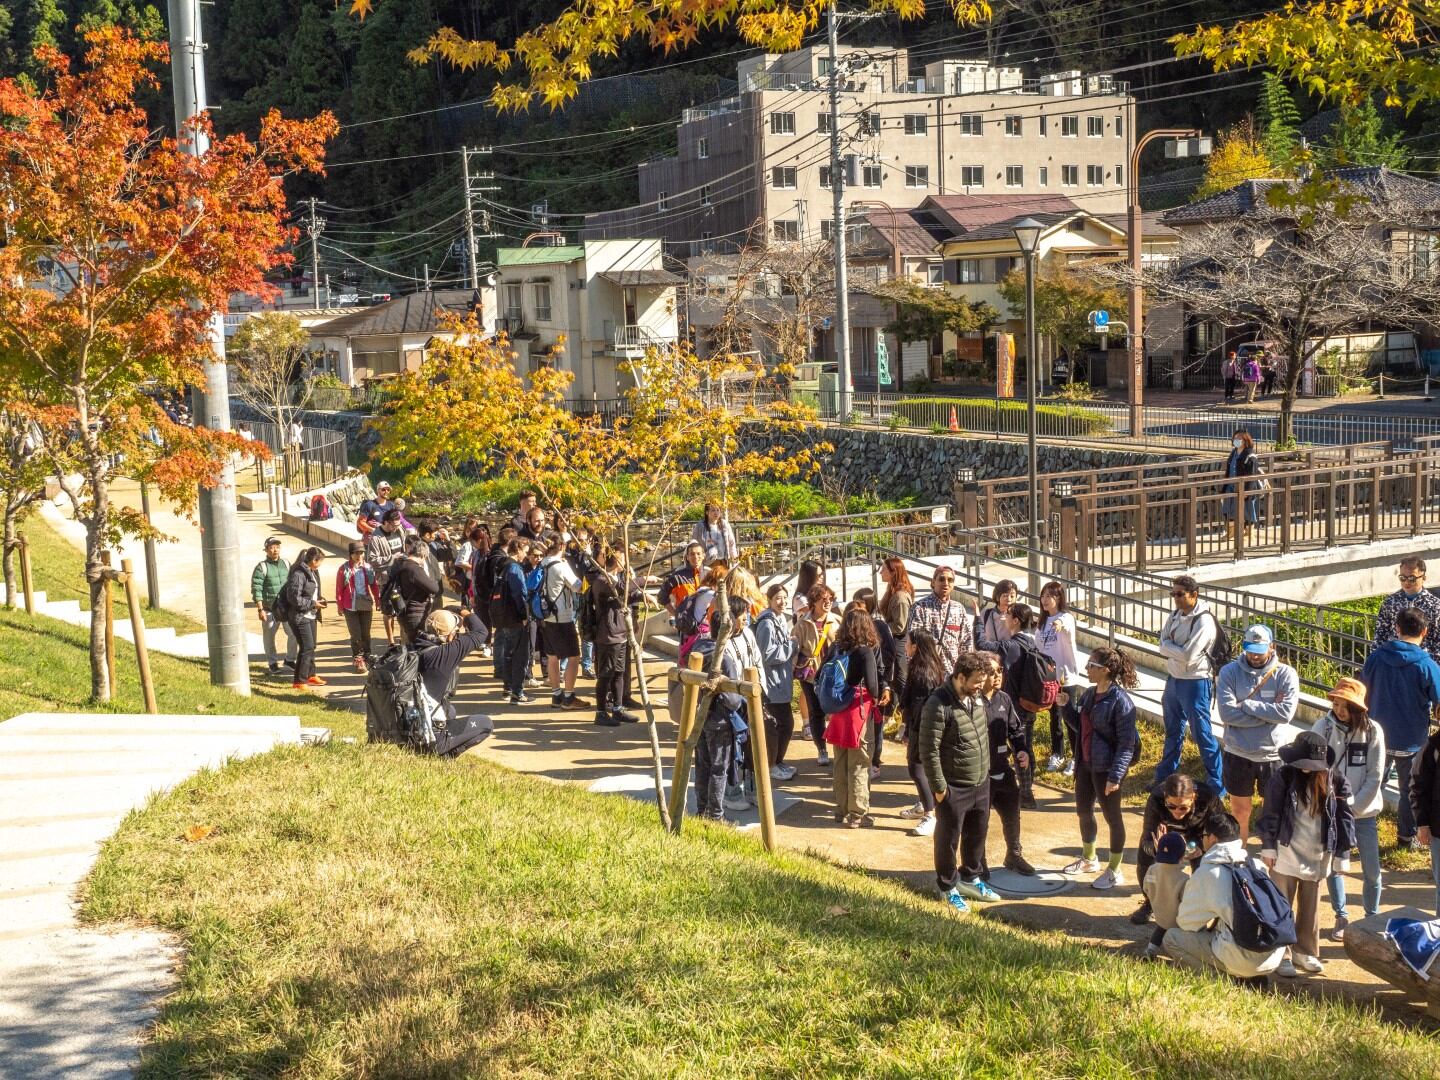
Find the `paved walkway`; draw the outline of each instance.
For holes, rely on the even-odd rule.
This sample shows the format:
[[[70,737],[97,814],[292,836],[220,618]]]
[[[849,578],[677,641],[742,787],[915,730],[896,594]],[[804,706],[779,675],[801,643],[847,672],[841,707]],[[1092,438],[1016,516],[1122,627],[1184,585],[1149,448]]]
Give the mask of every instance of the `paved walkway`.
[[[219,768],[229,759],[300,741],[299,718],[268,716],[146,716],[30,713],[0,723],[0,1074],[9,1080],[94,1080],[131,1076],[135,1067],[143,1028],[150,1022],[158,998],[171,987],[179,953],[169,935],[152,931],[80,928],[75,921],[73,894],[94,863],[99,847],[131,810],[143,806],[153,792],[168,789],[203,768]]]

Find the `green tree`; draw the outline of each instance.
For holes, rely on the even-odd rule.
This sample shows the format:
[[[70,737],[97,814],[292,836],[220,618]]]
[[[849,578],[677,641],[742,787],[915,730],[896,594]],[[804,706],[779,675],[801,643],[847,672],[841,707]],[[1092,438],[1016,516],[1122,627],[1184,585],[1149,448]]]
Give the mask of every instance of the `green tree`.
[[[62,47],[66,37],[66,17],[62,4],[57,0],[25,0],[14,36],[16,50],[20,69],[23,74],[33,79],[42,73],[42,68],[34,56],[35,48],[43,46]]]
[[[986,302],[973,303],[944,289],[930,288],[911,282],[892,280],[874,286],[870,291],[873,296],[896,304],[895,318],[883,328],[885,332],[895,334],[901,342],[925,341],[949,332],[957,335],[987,328],[1000,320],[1000,312]]]
[[[1411,157],[1401,143],[1398,135],[1390,130],[1370,97],[1355,103],[1341,103],[1340,118],[1320,148],[1319,159],[1326,167],[1383,165],[1393,169],[1405,169]]]
[[[1256,108],[1256,124],[1259,136],[1259,144],[1271,164],[1284,168],[1293,166],[1300,145],[1300,114],[1292,96],[1281,77],[1272,72],[1265,72]]]
[[[1083,273],[1052,266],[1040,269],[1035,282],[1036,328],[1039,336],[1051,338],[1057,346],[1064,347],[1072,356],[1093,334],[1087,318],[1091,310],[1119,310],[1126,306],[1126,298],[1122,290],[1110,284],[1101,282]],[[1023,271],[1013,271],[1000,283],[999,290],[1016,318],[1024,318],[1026,311],[1025,275]]]
[[[342,92],[340,60],[335,51],[328,13],[318,2],[310,0],[303,5],[278,82],[278,101],[285,109],[295,115],[312,115],[324,109],[333,107]]]

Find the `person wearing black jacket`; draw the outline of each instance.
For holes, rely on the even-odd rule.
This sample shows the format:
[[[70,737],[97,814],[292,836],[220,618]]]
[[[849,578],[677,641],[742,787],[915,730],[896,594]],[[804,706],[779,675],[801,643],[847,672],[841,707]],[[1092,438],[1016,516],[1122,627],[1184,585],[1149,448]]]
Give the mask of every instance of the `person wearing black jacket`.
[[[490,623],[495,629],[495,653],[497,675],[502,681],[512,704],[527,704],[531,699],[524,693],[524,682],[530,667],[530,611],[521,564],[529,550],[530,541],[515,536],[508,544],[502,560],[495,572],[490,601]]]
[[[1222,516],[1225,520],[1227,538],[1233,539],[1235,532],[1237,497],[1242,497],[1244,502],[1244,530],[1248,536],[1250,528],[1258,522],[1258,496],[1245,494],[1237,489],[1254,490],[1258,488],[1258,482],[1242,481],[1224,486],[1228,493],[1222,501]],[[1237,429],[1232,436],[1232,450],[1227,460],[1225,473],[1227,477],[1241,478],[1254,476],[1258,470],[1253,438],[1243,429]]]
[[[935,798],[920,759],[920,728],[922,711],[930,696],[947,682],[944,663],[933,636],[926,630],[914,629],[906,637],[906,647],[909,652],[907,675],[900,693],[900,708],[903,719],[908,773],[917,790],[918,801],[911,807],[900,812],[899,817],[917,822],[909,835],[920,837],[933,836],[936,827]]]
[[[495,633],[496,625],[491,614],[491,605],[497,599],[504,569],[508,562],[507,547],[518,535],[510,526],[501,528],[495,543],[488,552],[482,555],[478,554],[474,571],[475,581],[476,609],[491,631],[491,642],[494,676],[498,680],[503,679],[503,661],[500,644]]]
[[[394,565],[385,589],[387,595],[393,591],[398,594],[405,606],[397,617],[406,643],[416,639],[435,605],[440,602],[443,590],[442,584],[432,578],[427,568],[430,552],[429,544],[420,537],[414,536],[406,540],[405,556]]]
[[[874,589],[862,588],[855,593],[853,602],[862,605],[872,617],[879,642],[877,657],[879,677],[882,689],[889,689],[887,703],[876,709],[873,721],[871,771],[872,780],[878,775],[881,763],[885,724],[897,705],[903,685],[902,676],[903,664],[894,633],[884,618],[878,614],[879,602]]]
[[[489,716],[474,713],[460,721],[452,700],[462,662],[474,650],[484,643],[488,633],[482,621],[472,612],[462,609],[459,615],[449,610],[438,610],[430,614],[414,641],[420,675],[428,695],[440,706],[445,722],[445,732],[437,732],[435,751],[439,755],[456,754],[477,744],[493,733],[493,722]]]
[[[1143,884],[1150,866],[1155,863],[1158,840],[1169,832],[1183,835],[1187,850],[1184,860],[1197,866],[1203,853],[1202,839],[1206,821],[1213,816],[1225,813],[1224,803],[1208,785],[1197,781],[1188,775],[1177,772],[1168,777],[1152,790],[1146,804],[1137,861],[1136,880]],[[1136,925],[1145,925],[1153,914],[1148,897],[1129,918]]]
[[[318,572],[323,559],[323,553],[318,547],[310,547],[302,551],[291,568],[278,600],[297,645],[293,689],[303,689],[308,686],[324,685],[326,681],[316,674],[315,661],[318,621],[327,602],[321,594]]]
[[[1033,632],[1038,622],[1034,610],[1023,603],[1012,603],[1004,617],[1009,636],[996,644],[1003,674],[1001,689],[1011,701],[1024,726],[1026,762],[1025,766],[1017,766],[1016,772],[1020,793],[1020,805],[1022,809],[1034,809],[1038,806],[1033,793],[1034,764],[1033,737],[1036,714],[1023,710],[1019,704],[1020,677],[1030,651],[1041,651]]]
[[[989,664],[989,675],[981,693],[985,697],[990,746],[990,808],[1000,816],[1006,851],[1003,867],[1022,876],[1033,876],[1036,870],[1024,857],[1021,839],[1020,790],[1016,771],[1011,766],[1012,754],[1017,768],[1024,768],[1028,763],[1024,725],[1010,698],[1001,688],[1003,677],[998,654],[983,653]],[[989,880],[988,860],[982,878]]]
[[[596,700],[597,709],[594,724],[613,728],[623,722],[638,722],[639,717],[624,710],[629,662],[629,641],[627,609],[641,602],[643,594],[638,583],[625,567],[624,561],[618,552],[610,551],[604,555],[603,572],[598,570],[589,576],[595,648]]]

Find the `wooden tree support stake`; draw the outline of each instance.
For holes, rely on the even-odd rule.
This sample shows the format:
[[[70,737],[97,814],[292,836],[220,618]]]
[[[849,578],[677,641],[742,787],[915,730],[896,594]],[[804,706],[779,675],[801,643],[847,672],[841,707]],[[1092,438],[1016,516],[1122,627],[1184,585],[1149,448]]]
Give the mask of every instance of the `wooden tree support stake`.
[[[775,819],[768,759],[767,735],[765,728],[760,672],[754,668],[748,668],[742,673],[746,682],[745,694],[748,704],[747,710],[750,722],[751,754],[756,784],[762,839],[765,849],[772,853],[776,848],[775,829]]]
[[[35,608],[33,592],[33,582],[28,539],[21,533],[18,537],[18,546],[21,578],[25,609],[27,614],[33,616],[35,612]]]
[[[102,552],[102,560],[106,568],[102,576],[102,604],[104,624],[104,641],[109,700],[113,701],[116,696],[116,660],[114,638],[114,619],[110,564],[111,559],[110,552]]]
[[[124,583],[144,701],[147,713],[157,714],[158,710],[145,639],[145,627],[130,559],[124,559],[121,564],[122,570],[121,577]]]
[[[691,763],[690,736],[697,722],[696,713],[700,689],[707,677],[699,670],[703,662],[700,654],[692,652],[687,659],[689,671],[673,670],[670,678],[681,681],[683,686],[675,757],[672,769],[669,808],[672,833],[680,834],[686,807]],[[695,677],[688,679],[680,679],[686,673]]]

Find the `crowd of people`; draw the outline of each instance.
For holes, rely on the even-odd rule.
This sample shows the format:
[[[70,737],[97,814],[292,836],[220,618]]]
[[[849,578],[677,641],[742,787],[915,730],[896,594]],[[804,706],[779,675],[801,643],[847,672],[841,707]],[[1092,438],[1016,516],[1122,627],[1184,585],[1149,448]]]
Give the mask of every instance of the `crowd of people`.
[[[849,830],[872,826],[870,787],[880,772],[886,742],[901,744],[916,801],[899,813],[911,835],[931,840],[939,895],[957,910],[998,900],[985,852],[992,810],[1000,818],[1006,872],[1035,875],[1022,843],[1022,810],[1035,807],[1036,770],[1072,781],[1080,855],[1060,871],[1103,891],[1126,885],[1125,855],[1133,842],[1142,901],[1130,921],[1156,925],[1146,952],[1248,978],[1320,972],[1321,883],[1334,913],[1326,938],[1341,942],[1351,918],[1344,878],[1353,848],[1360,852],[1363,916],[1379,912],[1383,885],[1377,824],[1389,775],[1398,777],[1398,842],[1430,853],[1440,908],[1440,733],[1430,734],[1440,707],[1440,600],[1427,590],[1424,560],[1407,558],[1378,615],[1375,646],[1358,674],[1336,681],[1321,719],[1302,725],[1299,674],[1279,656],[1272,628],[1253,624],[1234,645],[1192,576],[1176,576],[1157,646],[1166,674],[1160,705],[1164,735],[1136,844],[1123,809],[1127,781],[1141,760],[1134,661],[1121,647],[1081,648],[1064,581],[1047,581],[1031,607],[1014,581],[997,581],[985,602],[959,596],[954,569],[938,566],[922,595],[899,557],[879,567],[882,592],[862,588],[842,606],[817,562],[799,566],[793,593],[782,583],[765,590],[742,562],[733,530],[717,507],[707,506],[680,563],[657,583],[631,572],[625,556],[585,528],[555,521],[528,491],[513,518],[498,527],[470,518],[455,537],[426,517],[412,527],[383,483],[360,510],[359,534],[336,573],[333,602],[344,614],[355,672],[374,662],[374,613],[387,643],[465,640],[486,655],[511,705],[524,705],[543,687],[555,709],[594,709],[594,723],[608,728],[635,721],[633,628],[648,587],[654,587],[678,638],[681,661],[698,652],[712,673],[696,746],[694,779],[698,814],[716,820],[753,807],[757,767],[781,784],[797,776],[791,757],[797,729],[810,737],[817,767],[831,771],[834,823]],[[323,553],[312,546],[287,565],[273,536],[251,580],[271,673],[292,667],[295,689],[324,684],[315,667],[316,626],[329,606],[318,574]],[[764,715],[756,717],[732,684],[758,671]],[[1199,776],[1179,771],[1187,732],[1199,752]],[[768,760],[755,762],[749,731],[764,723]],[[1037,758],[1034,733],[1041,713],[1048,718],[1048,756]],[[1237,913],[1230,886],[1239,879],[1256,902]],[[1259,860],[1246,855],[1252,824],[1261,844]],[[1264,944],[1293,922],[1293,931],[1278,947]],[[576,684],[593,680],[593,706]],[[277,634],[288,636],[283,665]]]
[[[1224,401],[1235,401],[1238,386],[1243,387],[1246,403],[1253,403],[1257,395],[1267,397],[1271,395],[1277,382],[1283,383],[1287,367],[1284,357],[1261,348],[1249,353],[1242,359],[1233,349],[1222,362],[1221,374],[1224,384]]]

